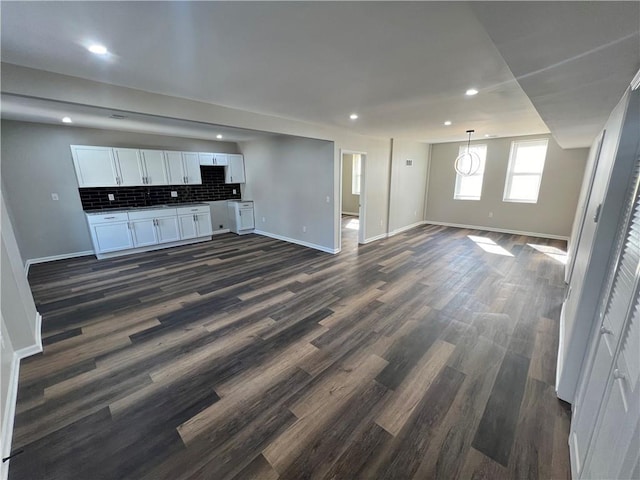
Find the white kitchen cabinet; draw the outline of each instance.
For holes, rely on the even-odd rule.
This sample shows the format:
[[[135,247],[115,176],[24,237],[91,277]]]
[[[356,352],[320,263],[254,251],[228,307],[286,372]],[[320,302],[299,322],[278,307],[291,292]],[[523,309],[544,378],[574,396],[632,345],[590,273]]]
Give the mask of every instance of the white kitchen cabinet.
[[[114,148],[113,153],[116,160],[118,175],[120,179],[119,186],[137,186],[143,184],[143,176],[140,152],[138,149],[122,148]]]
[[[180,239],[179,234],[176,209],[170,208],[162,208],[158,209],[153,209],[134,211],[128,213],[131,228],[135,247],[142,247],[176,241]]]
[[[199,164],[202,166],[213,166],[214,164],[214,155],[215,154],[211,153],[200,152],[199,154],[198,152]]]
[[[141,247],[158,244],[158,239],[157,232],[155,226],[155,219],[141,219],[130,221],[130,229],[131,227],[135,247]]]
[[[72,156],[79,186],[80,188],[91,187],[118,186],[120,184],[120,180],[116,162],[113,153],[113,149],[109,147],[89,146],[71,145]]]
[[[245,183],[245,175],[244,160],[242,154],[226,154],[228,164],[225,169],[225,183]]]
[[[133,240],[129,226],[128,217],[126,213],[116,213],[112,214],[106,214],[92,215],[88,216],[90,231],[95,250],[99,254],[112,252],[129,249],[134,247]]]
[[[228,161],[228,155],[223,153],[214,153],[213,156],[213,164],[216,166],[226,166],[229,164]]]
[[[170,185],[191,184],[202,184],[200,169],[200,161],[197,153],[191,152],[181,152],[165,151],[166,168],[169,182]]]
[[[191,207],[183,207],[177,209],[180,234],[181,239],[198,238],[196,237],[208,236],[212,234],[212,226],[210,214],[210,208],[207,206],[193,206]]]
[[[148,185],[165,185],[169,184],[168,180],[163,152],[159,150],[140,150],[141,163],[143,174],[143,184]]]
[[[178,220],[175,214],[171,216],[159,216],[156,220],[156,226],[158,237],[159,243],[164,243],[176,241],[180,240],[179,228],[178,224]]]
[[[254,210],[254,206],[252,201],[240,201],[236,200],[227,202],[228,210],[228,216],[230,224],[230,228],[231,232],[241,235],[250,233],[255,229]]]

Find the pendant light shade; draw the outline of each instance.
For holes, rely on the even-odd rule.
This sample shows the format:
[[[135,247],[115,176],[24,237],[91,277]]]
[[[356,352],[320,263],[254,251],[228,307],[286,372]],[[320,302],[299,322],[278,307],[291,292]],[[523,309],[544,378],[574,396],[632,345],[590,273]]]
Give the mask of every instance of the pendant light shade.
[[[466,151],[458,156],[455,161],[454,166],[457,173],[462,176],[470,176],[476,173],[480,167],[481,161],[479,155],[475,152],[471,151],[470,144],[471,135],[475,130],[467,130],[468,138],[468,142]]]

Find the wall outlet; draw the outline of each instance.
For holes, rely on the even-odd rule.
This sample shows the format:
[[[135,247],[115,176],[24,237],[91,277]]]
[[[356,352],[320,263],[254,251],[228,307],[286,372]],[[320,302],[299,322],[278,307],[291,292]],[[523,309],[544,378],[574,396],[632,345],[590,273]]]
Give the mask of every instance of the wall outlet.
[[[114,201],[115,199],[115,198],[114,194],[108,194],[108,200],[110,201]]]
[[[172,198],[177,198],[178,196],[178,195],[177,191],[171,191],[171,194],[170,194]]]
[[[57,193],[53,193],[52,192],[51,197],[53,201],[58,201],[59,199],[59,195]]]
[[[232,190],[234,195],[237,194],[237,190],[235,189]]]
[[[488,216],[490,217],[488,218],[493,218],[493,212],[489,212]]]
[[[303,233],[306,233],[307,229],[306,225],[305,227],[304,225],[302,228]]]
[[[262,222],[265,223],[266,221],[266,219],[263,215],[262,220]]]

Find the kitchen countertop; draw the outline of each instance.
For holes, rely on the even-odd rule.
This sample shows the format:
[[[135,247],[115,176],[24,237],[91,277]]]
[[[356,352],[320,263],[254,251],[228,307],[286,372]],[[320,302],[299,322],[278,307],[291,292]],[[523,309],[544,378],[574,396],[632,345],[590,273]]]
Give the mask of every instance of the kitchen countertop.
[[[95,210],[86,210],[84,211],[86,215],[98,215],[108,213],[126,212],[135,211],[161,209],[181,208],[195,206],[209,206],[208,203],[197,202],[195,203],[184,203],[166,204],[150,206],[140,207],[121,207],[105,209]]]

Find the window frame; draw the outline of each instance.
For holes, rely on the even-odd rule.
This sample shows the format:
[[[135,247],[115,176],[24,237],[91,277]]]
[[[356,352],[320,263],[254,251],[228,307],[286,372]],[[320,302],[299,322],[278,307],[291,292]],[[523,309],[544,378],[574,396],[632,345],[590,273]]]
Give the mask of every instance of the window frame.
[[[520,203],[537,204],[539,199],[539,195],[546,162],[549,140],[548,138],[537,138],[539,139],[519,140],[515,140],[511,142],[511,147],[509,157],[508,166],[505,179],[502,201],[510,203]],[[529,144],[541,144],[544,143],[545,151],[544,156],[542,160],[540,172],[529,171],[523,172],[514,172],[517,155],[517,150],[519,146]],[[535,199],[508,197],[508,194],[512,187],[514,177],[537,177],[538,179]]]
[[[362,158],[360,154],[352,154],[352,180],[351,191],[352,195],[361,195],[362,166]],[[355,168],[357,163],[357,169]]]
[[[482,196],[482,192],[484,185],[484,174],[486,167],[486,163],[488,148],[488,144],[484,143],[478,143],[474,144],[471,144],[471,149],[480,147],[484,149],[484,158],[480,156],[481,166],[477,172],[467,177],[463,176],[456,172],[456,177],[454,187],[454,194],[453,196],[454,200],[476,201],[480,201]],[[473,196],[458,194],[460,188],[462,179],[465,178],[473,177],[476,176],[481,176],[481,183],[479,195],[477,197]],[[467,143],[459,146],[459,155],[465,152],[467,148]]]

